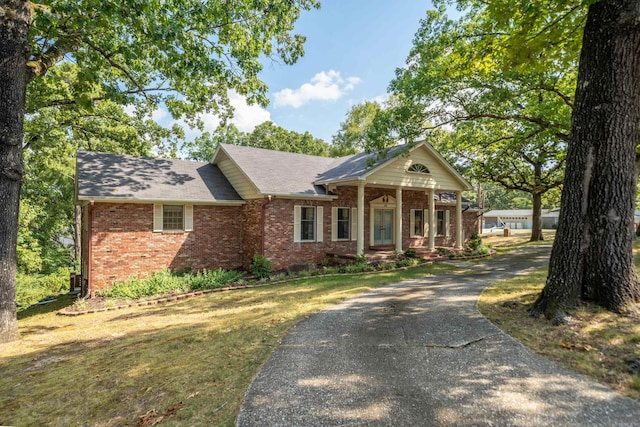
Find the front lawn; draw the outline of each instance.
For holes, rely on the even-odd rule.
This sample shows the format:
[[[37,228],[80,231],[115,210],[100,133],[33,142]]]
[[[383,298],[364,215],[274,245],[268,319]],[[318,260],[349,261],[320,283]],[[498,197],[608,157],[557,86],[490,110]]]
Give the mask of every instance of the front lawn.
[[[21,311],[19,323],[22,340],[0,346],[0,391],[0,425],[90,425],[94,426],[151,425],[163,416],[162,425],[233,425],[244,393],[259,368],[290,327],[304,318],[333,304],[378,286],[452,270],[451,266],[435,264],[410,269],[371,274],[314,278],[258,288],[211,294],[158,306],[136,307],[72,317],[56,315],[52,308],[60,308],[58,302]]]
[[[591,304],[584,304],[573,311],[569,322],[564,325],[554,326],[544,318],[534,319],[528,315],[528,310],[544,287],[548,267],[544,267],[531,274],[499,282],[485,290],[479,300],[478,309],[497,326],[533,351],[547,357],[568,368],[589,376],[636,400],[640,400],[640,322],[636,319],[608,312]],[[636,267],[640,269],[640,255],[636,254]],[[639,241],[636,245],[636,253],[640,247]],[[630,370],[635,366],[635,374]]]

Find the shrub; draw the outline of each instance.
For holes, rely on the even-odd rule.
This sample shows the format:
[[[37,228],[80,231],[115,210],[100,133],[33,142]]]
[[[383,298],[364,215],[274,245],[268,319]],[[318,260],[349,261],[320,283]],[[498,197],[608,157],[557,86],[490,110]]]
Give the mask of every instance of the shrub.
[[[468,241],[467,246],[473,251],[477,250],[478,248],[482,246],[482,239],[480,235],[479,235],[477,231],[475,231],[471,236]]]
[[[197,291],[195,290],[212,289],[222,287],[227,284],[237,281],[243,276],[243,273],[235,271],[227,271],[220,269],[208,270],[196,273],[190,273],[185,276],[188,278],[190,290]]]
[[[123,282],[116,283],[110,288],[100,290],[96,293],[101,297],[114,298],[135,299],[171,293],[178,293],[223,287],[229,283],[237,281],[242,277],[243,273],[235,271],[227,271],[220,269],[195,272],[186,269],[175,273],[169,270],[164,270],[154,273],[150,276],[141,279],[135,278],[131,278]]]
[[[270,273],[272,268],[272,264],[269,259],[262,255],[256,254],[253,258],[251,262],[251,270],[254,275],[259,278],[264,278],[268,277]]]
[[[367,264],[367,258],[364,252],[355,256],[355,263],[358,265]]]
[[[108,288],[99,290],[97,294],[104,297],[111,298],[115,298],[134,299],[175,292],[183,292],[188,290],[188,285],[183,277],[176,275],[167,269],[154,273],[150,276],[141,279],[133,277],[123,282],[119,282]]]
[[[17,310],[20,311],[48,297],[59,295],[63,290],[68,289],[69,284],[70,272],[68,268],[59,268],[51,274],[43,275],[30,275],[18,273],[16,284],[16,298]]]
[[[416,256],[417,254],[415,249],[408,249],[404,252],[404,256],[408,258],[416,258]]]

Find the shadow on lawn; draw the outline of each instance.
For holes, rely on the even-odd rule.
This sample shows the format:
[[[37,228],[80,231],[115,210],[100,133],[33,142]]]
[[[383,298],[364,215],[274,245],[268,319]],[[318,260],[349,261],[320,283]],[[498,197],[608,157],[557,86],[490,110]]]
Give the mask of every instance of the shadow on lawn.
[[[18,320],[25,319],[37,315],[45,314],[55,312],[72,305],[77,299],[76,295],[68,294],[64,294],[58,296],[55,301],[49,303],[43,304],[35,304],[25,309],[18,312],[17,315]]]

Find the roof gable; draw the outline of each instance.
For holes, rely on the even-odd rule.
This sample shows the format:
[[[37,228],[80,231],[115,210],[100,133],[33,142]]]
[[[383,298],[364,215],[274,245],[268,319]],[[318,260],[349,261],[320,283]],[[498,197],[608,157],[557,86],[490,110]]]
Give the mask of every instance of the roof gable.
[[[308,196],[314,197],[325,196],[326,192],[323,186],[314,184],[319,175],[327,169],[336,159],[332,158],[263,149],[260,148],[221,144],[217,148],[212,160],[213,165],[229,159],[253,185],[261,195],[285,195],[301,197]]]
[[[421,150],[428,156],[430,164],[441,171],[440,176],[445,177],[451,183],[450,187],[454,186],[459,188],[446,188],[450,190],[471,190],[471,185],[425,140],[412,146],[402,145],[391,147],[382,158],[378,157],[378,153],[362,153],[337,159],[330,169],[323,173],[317,183],[327,184],[353,180],[366,180],[383,169],[390,167],[400,159],[405,158],[410,158]],[[402,167],[402,173],[406,172],[406,168]],[[433,186],[426,183],[422,183],[428,187]],[[401,185],[399,182],[394,185]]]

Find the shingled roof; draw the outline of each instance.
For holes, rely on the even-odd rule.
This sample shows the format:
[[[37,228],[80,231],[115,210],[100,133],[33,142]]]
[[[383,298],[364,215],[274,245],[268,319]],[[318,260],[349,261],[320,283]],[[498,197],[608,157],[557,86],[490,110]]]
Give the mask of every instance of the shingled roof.
[[[143,201],[179,201],[197,203],[243,203],[242,199],[217,167],[209,163],[141,157],[126,155],[78,151],[77,156],[77,200],[120,200]]]
[[[406,147],[400,146],[392,147],[384,158],[378,158],[377,153],[363,153],[337,158],[324,157],[226,144],[220,144],[218,150],[222,150],[245,174],[261,194],[314,195],[326,195],[324,184],[329,182],[351,180],[356,179],[397,155]],[[215,164],[218,151],[213,158]]]
[[[308,195],[316,196],[326,194],[325,188],[314,184],[318,177],[328,169],[339,159],[302,154],[270,150],[258,148],[225,144],[220,144],[213,159],[215,164],[217,153],[221,150],[237,165],[262,194],[283,195]]]

